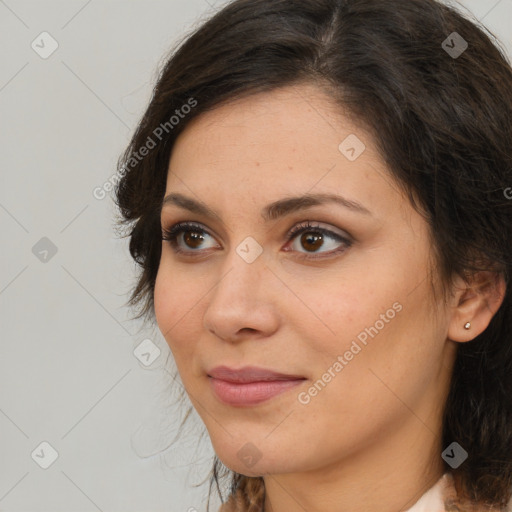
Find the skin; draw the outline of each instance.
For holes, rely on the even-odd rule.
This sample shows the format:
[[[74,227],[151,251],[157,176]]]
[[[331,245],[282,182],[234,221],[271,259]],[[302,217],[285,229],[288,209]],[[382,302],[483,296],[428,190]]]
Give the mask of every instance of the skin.
[[[300,84],[226,104],[193,120],[176,141],[169,165],[166,195],[178,192],[203,203],[216,212],[216,216],[204,216],[168,203],[162,209],[161,219],[164,229],[184,220],[202,224],[204,240],[186,246],[182,234],[178,238],[179,248],[202,255],[196,259],[175,253],[171,244],[164,240],[154,296],[156,318],[174,356],[182,382],[209,433],[215,451],[226,467],[248,476],[264,476],[266,491],[265,512],[367,511],[394,512],[408,509],[442,474],[441,418],[458,343],[469,341],[485,329],[501,303],[505,288],[501,279],[484,288],[490,277],[484,273],[468,287],[460,278],[454,280],[448,299],[433,301],[429,274],[432,258],[428,224],[400,192],[369,134],[332,103],[322,90],[313,85]],[[206,371],[220,364],[235,368],[251,364],[306,378],[301,385],[255,407],[234,407],[221,403],[212,392]],[[298,211],[272,221],[264,221],[259,211],[272,201],[307,193],[336,193],[365,206],[372,214],[362,214],[331,202]],[[298,394],[306,391],[348,350],[358,334],[374,324],[397,302],[403,307],[344,367],[308,404],[299,403]],[[314,248],[298,235],[289,242],[285,236],[295,225],[308,221],[352,239],[350,247],[328,236]],[[354,162],[346,158],[337,147],[351,133],[365,143],[366,149]],[[249,235],[258,242],[264,252],[249,265],[235,250]],[[251,468],[236,453],[249,442],[257,448],[260,458]],[[469,321],[472,329],[462,327]]]

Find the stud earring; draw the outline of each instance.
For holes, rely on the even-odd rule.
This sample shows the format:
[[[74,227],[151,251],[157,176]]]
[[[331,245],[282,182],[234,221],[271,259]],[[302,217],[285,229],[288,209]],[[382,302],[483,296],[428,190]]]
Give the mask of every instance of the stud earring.
[[[471,325],[470,321],[469,323],[468,321],[464,326],[465,329],[470,329]]]

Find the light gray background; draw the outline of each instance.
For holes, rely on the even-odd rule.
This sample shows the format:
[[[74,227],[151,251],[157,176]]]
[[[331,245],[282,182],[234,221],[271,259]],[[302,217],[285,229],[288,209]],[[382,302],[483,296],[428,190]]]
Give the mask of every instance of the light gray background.
[[[197,442],[201,427],[195,414],[190,433],[176,446],[159,454],[176,432],[181,408],[172,406],[169,382],[173,366],[167,345],[156,328],[151,329],[129,319],[131,312],[123,306],[135,276],[126,241],[116,238],[113,227],[115,209],[109,197],[97,201],[91,192],[114,175],[117,158],[124,149],[150,97],[158,67],[175,42],[226,2],[218,0],[157,0],[147,1],[93,0],[44,1],[0,0],[0,40],[1,44],[0,91],[1,149],[0,224],[2,231],[0,274],[1,359],[0,366],[0,511],[104,511],[188,511],[191,506],[202,512],[208,485],[192,488],[209,474],[212,452],[207,439]],[[497,35],[512,54],[512,0],[468,0],[461,3]],[[45,30],[58,42],[58,49],[48,58],[42,59],[30,46]],[[148,367],[133,351],[147,338],[161,353]],[[55,255],[43,253],[46,246],[34,246],[45,236],[58,248]],[[51,457],[51,449],[41,443],[48,442],[59,456],[46,470],[39,466]]]

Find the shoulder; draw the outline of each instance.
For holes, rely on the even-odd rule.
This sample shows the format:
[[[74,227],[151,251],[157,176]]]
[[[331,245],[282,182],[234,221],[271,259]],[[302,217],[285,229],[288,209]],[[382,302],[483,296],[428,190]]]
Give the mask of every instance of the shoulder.
[[[218,511],[219,512],[237,512],[237,511],[233,504],[233,502],[231,499],[227,502],[223,504],[222,504]]]
[[[439,481],[422,496],[407,512],[487,512],[494,511],[499,512],[496,508],[487,508],[480,505],[469,503],[460,499],[455,488],[453,476],[449,471],[441,477]],[[512,512],[512,500],[505,509],[499,509],[500,512]]]

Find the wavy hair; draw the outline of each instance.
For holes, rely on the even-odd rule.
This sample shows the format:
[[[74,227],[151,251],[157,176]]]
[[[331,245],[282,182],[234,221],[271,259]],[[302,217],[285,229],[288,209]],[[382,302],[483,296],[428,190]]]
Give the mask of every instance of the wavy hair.
[[[154,288],[161,252],[160,206],[165,192],[168,164],[175,140],[193,118],[226,102],[289,85],[308,83],[321,87],[336,103],[370,131],[391,174],[429,224],[438,271],[445,286],[456,275],[467,277],[481,269],[501,273],[507,286],[503,302],[486,330],[469,343],[459,344],[443,420],[442,438],[444,447],[455,440],[469,452],[469,458],[452,472],[458,493],[467,501],[503,507],[511,499],[512,475],[512,307],[510,287],[512,256],[512,113],[512,73],[510,63],[495,36],[454,8],[433,0],[233,0],[181,40],[162,66],[149,104],[117,166],[120,177],[115,192],[123,226],[128,226],[129,252],[141,268],[128,303],[146,320],[154,321]],[[218,481],[230,477],[229,510],[251,512],[263,509],[264,480],[231,472],[215,457],[210,482],[210,497],[214,482],[223,501]],[[469,44],[460,56],[448,50],[455,47],[454,31]],[[139,151],[151,140],[157,146],[147,151]]]

